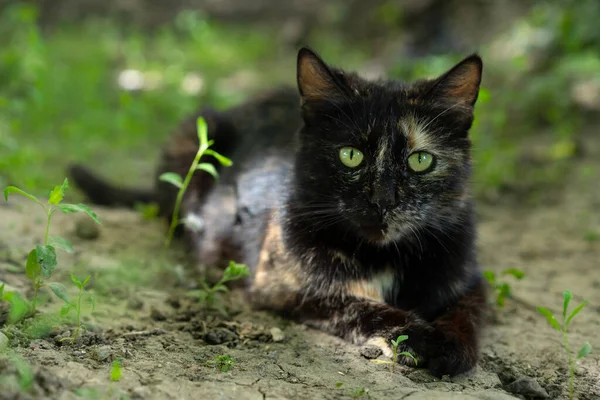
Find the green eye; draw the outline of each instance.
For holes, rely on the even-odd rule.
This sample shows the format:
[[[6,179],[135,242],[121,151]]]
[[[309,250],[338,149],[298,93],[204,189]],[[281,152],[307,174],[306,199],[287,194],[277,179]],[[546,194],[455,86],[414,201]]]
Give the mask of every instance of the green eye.
[[[344,147],[340,149],[339,156],[343,164],[351,168],[354,168],[360,165],[364,157],[362,152],[355,148],[351,147]]]
[[[434,156],[427,152],[422,151],[411,154],[408,158],[408,164],[411,169],[416,172],[424,172],[430,169],[433,165]]]

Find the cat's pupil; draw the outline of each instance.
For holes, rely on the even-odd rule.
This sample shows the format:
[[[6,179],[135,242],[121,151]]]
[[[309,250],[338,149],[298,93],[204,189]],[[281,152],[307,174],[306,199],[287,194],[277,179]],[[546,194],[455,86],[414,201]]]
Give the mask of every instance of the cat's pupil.
[[[421,163],[422,161],[422,153],[419,153],[418,156],[418,162]]]
[[[350,160],[354,159],[353,158],[354,152],[353,150],[350,150]]]

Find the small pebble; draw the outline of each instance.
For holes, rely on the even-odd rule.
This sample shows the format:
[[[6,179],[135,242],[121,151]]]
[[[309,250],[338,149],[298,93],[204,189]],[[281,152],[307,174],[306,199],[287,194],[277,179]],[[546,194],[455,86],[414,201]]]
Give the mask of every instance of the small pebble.
[[[150,316],[151,316],[152,319],[156,321],[164,321],[167,319],[164,313],[153,307],[152,307]]]
[[[284,340],[285,339],[285,335],[282,330],[276,327],[274,327],[270,329],[270,333],[274,342],[280,342]]]
[[[76,232],[75,232],[77,236],[83,239],[90,240],[94,240],[98,238],[100,234],[100,229],[97,223],[96,223],[89,217],[85,216],[85,218],[81,218],[77,221],[76,226]]]
[[[127,304],[127,308],[133,310],[140,310],[142,309],[144,305],[143,301],[136,297],[132,297],[128,300]]]
[[[227,329],[221,328],[217,328],[212,330],[205,335],[204,339],[208,344],[215,345],[230,342],[238,338],[234,333]]]
[[[93,351],[92,356],[96,360],[101,362],[106,361],[112,358],[112,349],[108,346],[103,346],[99,347]]]
[[[513,382],[505,386],[504,389],[509,392],[515,394],[526,396],[542,398],[548,398],[549,396],[545,389],[544,389],[532,378],[524,376],[519,378]]]
[[[375,346],[363,346],[360,350],[360,354],[367,359],[375,359],[381,355],[382,351],[379,347]]]

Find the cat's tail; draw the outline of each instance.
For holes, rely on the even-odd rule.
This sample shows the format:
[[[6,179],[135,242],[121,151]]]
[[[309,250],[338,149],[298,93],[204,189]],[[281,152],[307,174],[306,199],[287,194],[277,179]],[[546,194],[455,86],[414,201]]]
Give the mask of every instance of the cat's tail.
[[[133,208],[136,204],[141,203],[145,204],[157,201],[156,196],[154,191],[150,189],[140,189],[121,187],[106,181],[99,177],[84,166],[77,164],[70,164],[67,169],[70,180],[83,192],[91,203],[104,206],[120,206],[129,208]]]

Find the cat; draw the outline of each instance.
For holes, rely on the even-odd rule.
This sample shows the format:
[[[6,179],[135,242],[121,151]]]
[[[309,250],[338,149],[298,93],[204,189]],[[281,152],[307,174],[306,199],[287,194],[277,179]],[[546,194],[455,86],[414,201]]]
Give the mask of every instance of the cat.
[[[205,172],[197,171],[184,201],[182,215],[203,220],[202,231],[185,229],[181,232],[203,264],[221,263],[231,259],[251,266],[247,295],[255,307],[274,311],[358,344],[379,346],[385,356],[392,357],[391,341],[401,335],[409,335],[397,350],[410,352],[435,376],[454,375],[469,371],[477,364],[486,306],[486,288],[476,259],[474,202],[470,194],[471,159],[469,134],[482,76],[483,62],[477,54],[470,55],[438,78],[406,82],[395,80],[368,81],[355,74],[329,65],[310,48],[301,48],[297,60],[297,89],[282,86],[225,111],[203,110],[182,124],[164,151],[158,174],[169,170],[185,175],[197,149],[195,118],[205,116],[216,150],[233,159],[233,167],[222,168],[212,157],[206,157],[222,174],[218,182]],[[136,201],[158,201],[163,215],[169,218],[176,189],[160,181],[154,190],[120,189],[101,179],[81,165],[69,167],[72,178],[95,204],[132,206]],[[409,358],[399,357],[403,364],[414,365]]]

